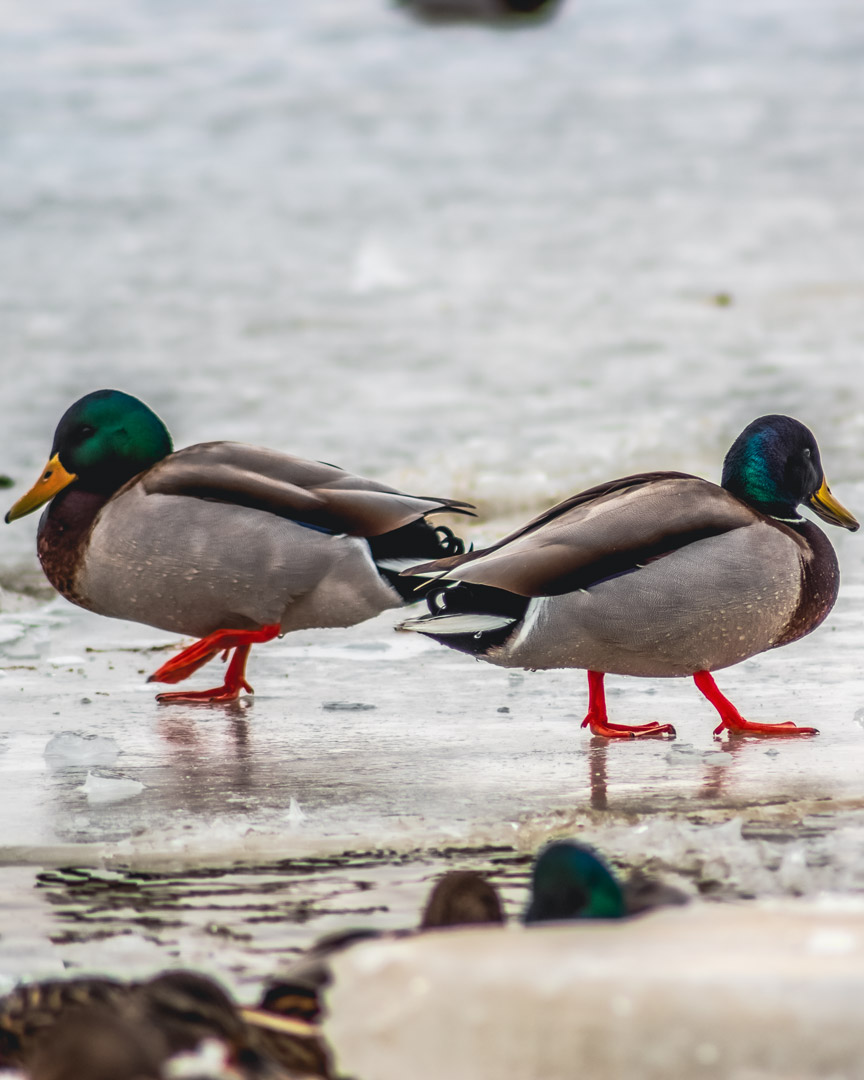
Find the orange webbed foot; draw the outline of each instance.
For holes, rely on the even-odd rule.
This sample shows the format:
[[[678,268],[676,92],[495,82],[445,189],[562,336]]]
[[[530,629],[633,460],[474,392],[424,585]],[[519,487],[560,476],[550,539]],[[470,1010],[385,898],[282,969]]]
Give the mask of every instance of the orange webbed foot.
[[[277,636],[281,628],[278,624],[273,624],[256,631],[230,630],[219,630],[203,638],[189,646],[168,660],[148,678],[149,682],[177,683],[184,680],[221,652],[226,658],[231,649],[268,641]]]
[[[214,704],[235,702],[243,692],[252,693],[252,688],[245,678],[245,667],[252,644],[266,642],[277,636],[281,628],[277,623],[255,631],[223,630],[209,635],[185,649],[161,666],[148,680],[175,683],[183,680],[219,653],[226,659],[233,649],[233,655],[226,672],[224,685],[209,690],[172,692],[159,694],[156,699],[160,704]]]
[[[589,710],[581,726],[590,728],[592,735],[604,738],[631,739],[659,736],[676,736],[676,729],[670,724],[661,724],[656,722],[640,725],[627,725],[609,722],[606,709],[604,683],[604,673],[588,671],[589,689]]]
[[[698,689],[711,703],[721,716],[721,722],[713,733],[716,738],[727,732],[732,737],[751,735],[774,737],[793,737],[802,736],[809,737],[819,734],[819,730],[813,727],[799,726],[791,722],[766,723],[752,722],[744,719],[735,707],[719,690],[711,675],[706,670],[694,674],[693,678]]]

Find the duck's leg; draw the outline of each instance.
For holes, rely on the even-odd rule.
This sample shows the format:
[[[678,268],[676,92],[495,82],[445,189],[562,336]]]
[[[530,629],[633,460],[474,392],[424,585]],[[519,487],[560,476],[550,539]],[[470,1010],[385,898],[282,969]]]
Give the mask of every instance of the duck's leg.
[[[811,736],[819,733],[817,728],[799,726],[791,722],[766,723],[750,722],[743,718],[735,707],[719,690],[709,672],[703,671],[693,674],[694,682],[700,691],[718,711],[721,717],[721,723],[712,733],[718,737],[727,730],[731,735],[742,734],[751,734],[771,736]]]
[[[636,738],[663,734],[676,735],[673,725],[654,722],[642,725],[625,725],[608,722],[605,698],[604,680],[605,673],[588,670],[589,698],[589,710],[582,724],[582,728],[589,727],[593,735],[610,738]]]
[[[245,678],[245,667],[252,644],[266,642],[277,636],[282,628],[277,624],[273,624],[256,631],[228,630],[218,631],[200,640],[170,659],[151,675],[148,681],[174,683],[184,680],[219,653],[223,652],[225,660],[232,648],[235,652],[227,669],[223,686],[208,690],[165,693],[156,696],[159,703],[212,703],[235,701],[244,690],[251,693],[252,689]]]

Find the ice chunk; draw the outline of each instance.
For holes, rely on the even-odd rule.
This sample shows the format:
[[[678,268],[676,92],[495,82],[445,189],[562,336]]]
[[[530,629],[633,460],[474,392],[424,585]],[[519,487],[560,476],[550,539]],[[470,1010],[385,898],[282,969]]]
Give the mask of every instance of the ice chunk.
[[[377,707],[373,704],[360,702],[344,701],[328,701],[322,703],[322,709],[326,711],[371,711]]]
[[[75,655],[65,655],[63,656],[48,657],[45,661],[55,667],[73,667],[85,665],[85,658]]]
[[[50,768],[56,769],[72,766],[105,766],[112,765],[119,755],[120,751],[115,739],[96,735],[70,731],[65,731],[57,734],[50,739],[45,748],[44,756]]]
[[[123,801],[138,795],[144,790],[145,785],[138,781],[127,778],[111,778],[98,776],[88,772],[85,782],[80,789],[86,793],[88,801],[92,804],[105,804]]]

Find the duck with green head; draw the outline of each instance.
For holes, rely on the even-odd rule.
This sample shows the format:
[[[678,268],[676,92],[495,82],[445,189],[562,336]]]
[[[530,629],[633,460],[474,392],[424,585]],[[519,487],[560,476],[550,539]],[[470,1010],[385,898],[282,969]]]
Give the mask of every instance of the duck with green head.
[[[660,907],[686,905],[690,898],[679,889],[636,870],[622,883],[594,849],[573,839],[552,841],[538,854],[532,869],[531,898],[522,919],[527,924],[551,921],[591,919],[615,919],[642,914]]]
[[[7,513],[7,523],[49,503],[38,531],[38,554],[47,578],[67,599],[91,611],[201,638],[154,672],[151,681],[180,682],[220,652],[234,651],[223,686],[210,690],[158,695],[161,702],[226,702],[251,689],[244,677],[250,645],[301,628],[349,626],[415,598],[414,587],[398,573],[416,560],[464,550],[461,542],[447,528],[429,526],[425,516],[440,511],[469,513],[468,503],[409,495],[326,464],[244,444],[212,441],[173,452],[171,437],[161,419],[141,401],[118,390],[98,390],[73,403],[58,423],[49,461],[38,481]]]
[[[570,497],[492,546],[412,568],[408,573],[439,578],[439,586],[426,595],[430,613],[402,625],[496,665],[535,669],[577,667],[588,671],[589,707],[583,725],[598,737],[629,738],[676,734],[671,724],[622,725],[608,721],[604,690],[605,673],[663,678],[690,676],[722,717],[714,734],[814,735],[817,729],[793,724],[747,722],[719,691],[710,673],[796,640],[818,627],[835,603],[839,580],[838,560],[826,535],[797,511],[804,502],[824,521],[855,531],[859,523],[830,493],[814,436],[803,424],[786,415],[758,417],[740,434],[726,456],[721,486],[682,472],[650,472],[615,480]]]
[[[628,912],[623,891],[614,875],[593,850],[575,841],[564,840],[551,842],[539,854],[532,869],[531,898],[523,917],[526,924],[550,921],[585,919],[622,919]]]

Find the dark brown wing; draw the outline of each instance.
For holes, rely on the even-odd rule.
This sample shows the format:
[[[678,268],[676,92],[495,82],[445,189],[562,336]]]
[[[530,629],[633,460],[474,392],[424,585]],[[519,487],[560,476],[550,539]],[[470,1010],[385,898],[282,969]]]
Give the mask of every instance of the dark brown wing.
[[[250,507],[338,533],[369,537],[389,532],[437,510],[471,514],[470,504],[448,499],[410,495],[326,464],[295,457],[267,449],[235,443],[215,442],[195,445],[176,452],[154,466],[140,479],[147,493],[195,497]]]
[[[696,541],[752,524],[762,516],[716,484],[687,474],[660,472],[626,477],[582,492],[554,506],[489,548],[412,568],[411,573],[439,571],[444,578],[491,586],[525,596],[558,595],[625,572]]]

